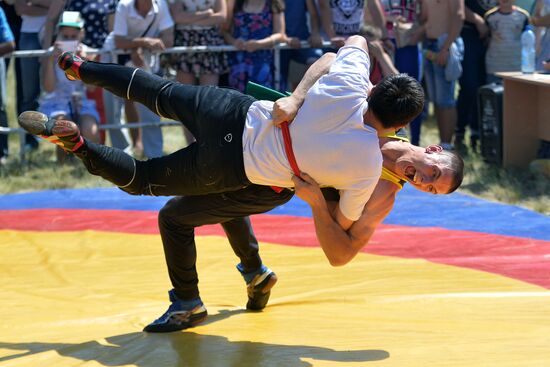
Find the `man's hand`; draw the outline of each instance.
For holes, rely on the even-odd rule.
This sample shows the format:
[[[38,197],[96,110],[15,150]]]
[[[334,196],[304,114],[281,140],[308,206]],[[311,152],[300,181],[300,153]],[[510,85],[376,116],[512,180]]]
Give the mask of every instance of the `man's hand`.
[[[249,40],[244,42],[244,49],[248,52],[253,52],[259,50],[261,47],[257,40]]]
[[[284,121],[291,123],[294,119],[296,115],[301,104],[294,96],[290,96],[288,97],[284,97],[279,99],[274,103],[272,116],[273,118],[273,124],[276,126],[280,126]]]
[[[326,205],[324,197],[318,184],[312,177],[307,174],[302,172],[301,177],[293,176],[292,180],[295,186],[295,191],[296,195],[307,203],[313,208],[317,207],[320,205]]]
[[[436,60],[435,60],[437,64],[443,67],[444,66],[448,63],[447,62],[449,55],[449,50],[447,49],[441,49],[437,54]]]
[[[309,37],[308,41],[311,47],[316,48],[321,48],[323,45],[323,40],[322,36],[318,33],[311,33],[310,37]]]
[[[301,48],[301,41],[299,38],[295,37],[287,37],[286,42],[291,48],[297,49]]]
[[[162,40],[158,38],[151,38],[147,37],[143,39],[143,47],[152,51],[161,51],[165,49],[165,46]]]

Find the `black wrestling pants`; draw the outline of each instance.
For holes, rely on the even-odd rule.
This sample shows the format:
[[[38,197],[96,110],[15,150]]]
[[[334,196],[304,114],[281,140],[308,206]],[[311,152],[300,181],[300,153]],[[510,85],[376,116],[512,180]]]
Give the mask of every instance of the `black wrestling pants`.
[[[244,169],[242,146],[242,137],[247,111],[255,99],[234,90],[212,87],[191,86],[168,81],[140,70],[113,64],[104,64],[92,62],[84,62],[80,69],[81,78],[85,83],[105,88],[117,96],[141,103],[159,115],[182,122],[194,135],[196,142],[187,147],[169,155],[144,161],[138,161],[118,149],[87,142],[77,154],[82,160],[90,173],[100,176],[113,183],[126,192],[136,195],[170,196],[175,195],[200,195],[241,189],[249,185]]]
[[[243,189],[224,193],[195,196],[177,197],[169,200],[159,213],[159,227],[162,239],[170,279],[179,299],[190,300],[199,296],[198,281],[196,266],[197,255],[194,234],[195,228],[203,225],[221,223],[226,233],[233,250],[240,260],[245,272],[256,271],[262,263],[259,253],[258,243],[253,232],[248,215],[263,213],[283,204],[289,201],[293,195],[293,191],[286,189],[279,193],[274,192],[270,187],[255,185],[251,185]]]

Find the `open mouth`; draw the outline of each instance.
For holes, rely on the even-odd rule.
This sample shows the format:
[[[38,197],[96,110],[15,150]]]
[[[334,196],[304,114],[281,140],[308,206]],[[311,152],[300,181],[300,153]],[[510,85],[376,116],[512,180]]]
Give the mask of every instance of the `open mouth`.
[[[408,181],[413,183],[415,182],[416,174],[416,169],[412,166],[407,166],[405,169],[404,173],[408,180]]]

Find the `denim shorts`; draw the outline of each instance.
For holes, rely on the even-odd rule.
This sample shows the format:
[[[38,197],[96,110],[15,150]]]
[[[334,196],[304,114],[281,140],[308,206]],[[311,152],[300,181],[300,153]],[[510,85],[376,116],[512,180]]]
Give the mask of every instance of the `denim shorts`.
[[[429,100],[433,102],[436,107],[448,108],[456,105],[455,91],[456,85],[456,81],[448,82],[445,77],[445,68],[425,58],[424,65],[424,76],[426,84]],[[424,49],[435,52],[439,51],[437,47],[437,40],[429,40],[424,43]]]
[[[61,115],[68,119],[74,119],[71,101],[64,98],[60,98],[53,94],[44,97],[40,101],[39,111],[45,114],[50,118],[55,118]],[[79,111],[79,116],[88,115],[93,116],[96,121],[101,121],[96,107],[95,101],[85,98],[81,100],[81,105]]]

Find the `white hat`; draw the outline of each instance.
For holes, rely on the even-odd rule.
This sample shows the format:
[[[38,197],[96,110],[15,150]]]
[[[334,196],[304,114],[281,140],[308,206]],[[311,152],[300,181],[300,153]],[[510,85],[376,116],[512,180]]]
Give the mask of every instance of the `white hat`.
[[[76,11],[64,11],[61,16],[58,25],[60,27],[71,27],[81,29],[84,27],[84,22],[82,19],[80,12]]]

